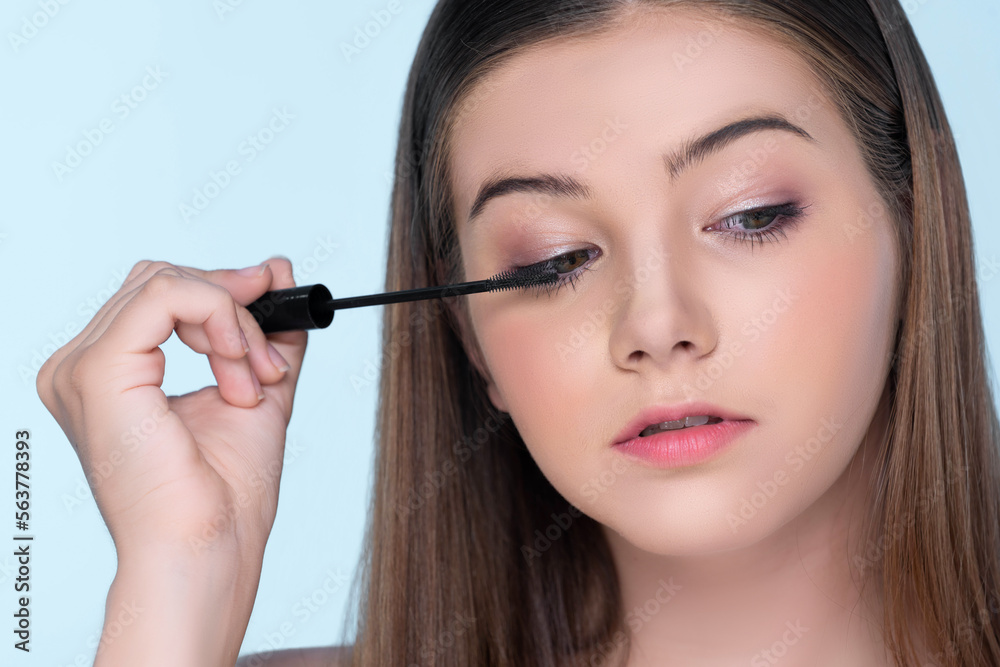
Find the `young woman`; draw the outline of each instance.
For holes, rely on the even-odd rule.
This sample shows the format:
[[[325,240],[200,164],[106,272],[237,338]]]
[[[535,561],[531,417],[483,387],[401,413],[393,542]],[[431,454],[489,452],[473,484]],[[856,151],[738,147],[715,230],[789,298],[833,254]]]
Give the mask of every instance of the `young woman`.
[[[966,199],[954,142],[927,64],[897,0],[790,1],[440,0],[423,35],[408,83],[401,122],[385,288],[392,290],[482,278],[538,262],[562,274],[557,286],[386,306],[375,476],[353,649],[312,649],[241,658],[240,665],[773,665],[1000,665],[999,425],[989,385]],[[52,356],[38,375],[38,392],[74,444],[86,470],[115,455],[120,471],[94,491],[120,557],[107,608],[129,599],[148,611],[97,656],[97,664],[232,665],[245,632],[276,507],[279,463],[307,338],[303,331],[264,336],[244,307],[267,290],[293,286],[288,260],[274,257],[260,268],[212,271],[142,261],[82,334]],[[209,359],[219,385],[174,398],[162,394],[163,343],[172,332]],[[125,434],[148,418],[158,426],[138,447],[119,450]]]

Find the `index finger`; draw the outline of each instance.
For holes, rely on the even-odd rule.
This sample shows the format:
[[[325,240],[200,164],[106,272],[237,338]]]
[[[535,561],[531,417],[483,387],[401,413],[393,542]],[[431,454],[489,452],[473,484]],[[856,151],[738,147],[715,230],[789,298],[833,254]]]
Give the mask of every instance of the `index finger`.
[[[287,258],[280,256],[273,256],[256,266],[239,269],[225,269],[205,270],[178,265],[177,268],[203,279],[224,287],[230,292],[237,303],[243,306],[249,305],[267,291],[295,287],[291,263]]]

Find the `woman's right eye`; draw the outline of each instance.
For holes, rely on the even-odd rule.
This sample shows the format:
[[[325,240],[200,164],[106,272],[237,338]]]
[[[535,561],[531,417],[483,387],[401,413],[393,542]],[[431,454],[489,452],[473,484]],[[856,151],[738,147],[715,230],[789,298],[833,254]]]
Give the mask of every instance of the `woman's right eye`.
[[[589,250],[581,249],[560,255],[549,260],[553,269],[558,273],[566,273],[572,271],[586,263],[590,258]]]
[[[582,276],[582,272],[590,269],[586,265],[591,259],[599,255],[600,251],[594,247],[590,249],[580,249],[561,254],[533,265],[540,268],[553,270],[561,276],[557,281],[536,286],[536,296],[539,292],[552,293],[567,284],[573,284]]]

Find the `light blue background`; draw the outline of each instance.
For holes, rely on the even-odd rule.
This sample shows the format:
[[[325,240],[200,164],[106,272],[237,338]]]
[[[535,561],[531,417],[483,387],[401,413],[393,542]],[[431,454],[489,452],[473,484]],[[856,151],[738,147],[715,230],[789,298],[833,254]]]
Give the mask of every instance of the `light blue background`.
[[[14,649],[6,622],[0,664],[90,665],[116,563],[113,546],[70,444],[35,394],[34,377],[41,360],[81,329],[138,259],[159,259],[202,268],[243,267],[280,253],[293,260],[298,284],[322,282],[340,296],[381,292],[392,160],[406,75],[432,0],[400,0],[401,10],[350,63],[339,47],[389,4],[388,0],[353,2],[234,0],[179,2],[144,0],[57,3],[51,0],[7,0],[0,14],[0,157],[0,258],[7,305],[0,326],[5,361],[0,368],[0,470],[12,470],[14,430],[31,428],[33,549],[32,576],[33,650],[29,657]],[[279,507],[243,652],[342,642],[339,631],[346,609],[347,579],[357,566],[370,482],[380,308],[343,311],[329,329],[311,335],[289,433]],[[996,278],[1000,241],[994,201],[1000,140],[994,124],[1000,116],[1000,10],[994,0],[908,0],[904,3],[933,69],[957,138],[972,208],[980,286],[995,375],[1000,292]],[[215,382],[207,363],[173,338],[165,344],[168,394],[184,393]],[[242,169],[200,215],[185,223],[178,208],[230,160],[239,160]],[[51,166],[106,118],[114,128],[78,167],[58,178]],[[277,108],[295,116],[251,163],[239,149],[246,136],[265,128]],[[15,605],[13,548],[0,545],[0,614],[10,620]],[[166,74],[125,117],[114,101],[142,83],[148,66]],[[59,10],[24,44],[10,41],[46,1]],[[7,527],[13,498],[12,473],[4,473],[0,499]],[[308,597],[319,603],[314,613],[295,606]]]

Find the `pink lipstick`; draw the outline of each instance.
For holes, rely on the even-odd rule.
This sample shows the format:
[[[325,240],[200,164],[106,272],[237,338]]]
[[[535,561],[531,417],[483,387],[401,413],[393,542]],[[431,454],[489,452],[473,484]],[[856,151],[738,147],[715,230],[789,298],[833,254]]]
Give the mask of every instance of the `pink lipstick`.
[[[707,403],[690,403],[676,406],[655,406],[642,411],[616,438],[613,446],[624,454],[638,458],[655,467],[671,468],[697,464],[708,460],[729,446],[739,437],[756,425],[753,420]]]

